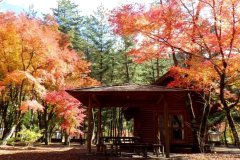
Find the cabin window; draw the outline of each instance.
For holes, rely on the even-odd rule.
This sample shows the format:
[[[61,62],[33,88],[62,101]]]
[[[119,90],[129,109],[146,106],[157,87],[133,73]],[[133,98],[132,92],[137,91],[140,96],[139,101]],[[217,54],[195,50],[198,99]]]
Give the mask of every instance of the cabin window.
[[[184,138],[184,128],[183,117],[182,115],[174,114],[175,115],[171,115],[170,118],[171,127],[172,133],[172,139],[175,140],[183,140]]]

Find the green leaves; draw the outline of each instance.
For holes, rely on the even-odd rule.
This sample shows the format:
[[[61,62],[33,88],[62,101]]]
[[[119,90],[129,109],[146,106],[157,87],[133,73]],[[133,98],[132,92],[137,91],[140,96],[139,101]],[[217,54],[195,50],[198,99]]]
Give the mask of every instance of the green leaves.
[[[53,14],[53,15],[59,25],[59,30],[69,35],[69,38],[72,44],[72,48],[78,50],[76,51],[81,51],[82,48],[84,43],[85,43],[83,39],[81,37],[80,28],[82,24],[82,18],[79,13],[78,9],[78,5],[77,5],[70,1],[72,0],[59,0],[58,3],[58,7],[53,9],[52,8]]]
[[[22,126],[22,128],[20,132],[18,132],[19,140],[29,146],[29,145],[33,145],[33,143],[37,141],[37,140],[43,136],[42,133],[43,131],[38,129],[38,128],[28,129],[24,126]]]

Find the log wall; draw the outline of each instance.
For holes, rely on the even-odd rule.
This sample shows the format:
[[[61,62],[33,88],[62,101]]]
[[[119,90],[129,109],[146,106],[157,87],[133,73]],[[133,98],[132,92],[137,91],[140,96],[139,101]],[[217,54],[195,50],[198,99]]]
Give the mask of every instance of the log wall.
[[[135,136],[139,136],[142,140],[143,143],[157,143],[157,128],[158,123],[157,122],[157,118],[159,115],[163,117],[163,103],[158,104],[160,105],[155,106],[143,107],[139,108],[138,114],[135,115],[134,120],[134,134]],[[191,120],[190,116],[189,111],[186,104],[186,99],[182,98],[178,99],[170,100],[169,99],[167,100],[168,104],[169,113],[169,117],[172,115],[181,115],[183,116],[184,126],[184,138],[183,140],[173,141],[172,136],[171,134],[170,137],[170,143],[171,145],[178,144],[192,144],[193,142],[193,138],[191,126]],[[199,106],[199,104],[194,103],[193,107],[194,109],[195,114],[198,120],[200,119],[201,113],[201,106]],[[161,142],[164,143],[164,132],[163,130],[161,137]],[[161,121],[160,123],[161,128],[159,129],[164,130],[162,125],[161,127]],[[170,129],[170,135],[171,133],[171,127]]]

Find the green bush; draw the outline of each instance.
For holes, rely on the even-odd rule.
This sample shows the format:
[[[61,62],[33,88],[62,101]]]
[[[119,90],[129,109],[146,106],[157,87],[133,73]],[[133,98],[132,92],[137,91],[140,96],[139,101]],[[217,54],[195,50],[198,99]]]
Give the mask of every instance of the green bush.
[[[7,140],[7,144],[10,145],[14,146],[16,141],[18,140],[18,138],[12,137],[11,138]]]
[[[42,131],[36,128],[30,129],[28,129],[24,126],[23,126],[21,131],[19,133],[18,131],[19,140],[29,146],[32,145],[34,145],[32,144],[38,140],[38,139],[42,137]]]

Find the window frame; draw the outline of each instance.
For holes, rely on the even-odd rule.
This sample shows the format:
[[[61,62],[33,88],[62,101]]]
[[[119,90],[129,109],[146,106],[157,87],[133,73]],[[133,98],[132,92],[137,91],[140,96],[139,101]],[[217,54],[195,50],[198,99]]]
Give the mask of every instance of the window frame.
[[[170,140],[175,143],[180,143],[184,141],[185,141],[186,135],[184,120],[184,118],[185,118],[183,113],[179,112],[175,112],[177,113],[169,113],[169,126],[170,136]],[[181,116],[181,123],[182,121],[181,125],[183,126],[179,127],[173,126],[172,119],[173,116],[177,115],[175,116]],[[182,138],[180,139],[175,139],[173,134],[174,130],[175,129],[179,129],[181,130],[181,134]]]

